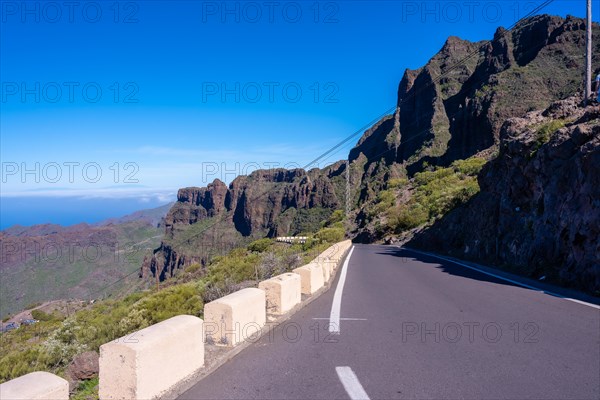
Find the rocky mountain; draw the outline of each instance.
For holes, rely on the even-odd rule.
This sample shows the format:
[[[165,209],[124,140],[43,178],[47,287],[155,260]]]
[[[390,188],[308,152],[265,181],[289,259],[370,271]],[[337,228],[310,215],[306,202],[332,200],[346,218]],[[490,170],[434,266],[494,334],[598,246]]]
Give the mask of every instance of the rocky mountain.
[[[193,263],[205,264],[211,256],[222,254],[240,244],[246,243],[253,238],[293,235],[317,229],[320,222],[328,217],[336,208],[340,208],[345,200],[345,193],[343,188],[345,163],[336,163],[322,170],[316,169],[305,171],[300,169],[290,170],[279,169],[255,171],[248,176],[239,176],[228,186],[217,179],[206,187],[183,188],[178,191],[177,201],[165,218],[165,236],[151,258],[144,260],[140,276],[154,276],[158,272],[161,280],[172,276],[177,270]]]
[[[584,64],[585,20],[571,17],[564,18],[542,15],[523,20],[510,31],[499,28],[491,41],[474,43],[451,36],[439,52],[423,67],[417,70],[406,70],[399,86],[396,113],[385,117],[364,134],[356,146],[350,151],[349,158],[360,170],[360,191],[357,195],[359,204],[372,199],[388,179],[414,174],[428,165],[447,165],[456,160],[466,158],[498,146],[500,129],[506,119],[521,116],[529,111],[546,108],[553,101],[566,98],[582,90],[582,73]],[[594,65],[600,64],[600,41],[595,41]],[[594,37],[600,36],[600,26],[594,24]]]
[[[497,158],[486,165],[479,176],[480,193],[463,206],[455,209],[416,236],[409,244],[421,248],[500,266],[504,268],[536,279],[541,277],[561,284],[600,293],[600,106],[580,107],[581,98],[573,97],[553,104],[548,109],[529,113],[522,118],[508,119],[500,130],[500,152]]]
[[[204,262],[211,256],[221,254],[236,245],[258,237],[296,234],[315,226],[336,208],[342,208],[348,200],[353,211],[349,218],[355,225],[350,235],[372,242],[381,238],[380,225],[389,227],[398,221],[396,229],[405,229],[437,219],[450,209],[465,202],[479,190],[476,177],[481,165],[494,158],[500,147],[507,144],[505,122],[528,112],[545,109],[557,100],[565,99],[581,91],[584,60],[585,24],[583,19],[542,15],[523,20],[509,31],[500,27],[491,40],[474,43],[451,36],[439,52],[421,69],[406,70],[399,85],[396,112],[386,116],[365,132],[349,154],[350,170],[342,161],[322,170],[291,170],[257,171],[249,176],[238,177],[228,186],[218,180],[204,188],[187,188],[179,190],[178,199],[165,219],[165,236],[153,255],[144,261],[140,275],[168,278],[187,265]],[[527,229],[537,229],[541,219],[559,222],[544,213],[562,213],[556,205],[564,201],[572,202],[579,194],[573,190],[568,198],[556,190],[551,196],[563,199],[545,206],[544,211],[526,220]],[[514,244],[513,258],[506,256],[501,263],[515,263],[521,251],[526,251],[528,261],[536,265],[544,262],[539,250],[527,249]],[[431,171],[434,177],[420,177],[421,186],[408,185],[402,190],[393,188],[411,181],[422,171]],[[488,260],[483,238],[478,245],[469,244],[468,249]],[[430,196],[428,184],[444,185],[451,181],[451,188],[438,188],[440,197]],[[344,184],[346,172],[350,175],[351,197],[346,199]],[[600,65],[600,41],[595,41],[594,65]],[[436,179],[435,167],[447,167],[438,175],[451,174],[451,179]],[[428,209],[417,203],[423,199],[433,202]],[[577,256],[561,252],[565,259],[580,260]],[[536,162],[550,162],[545,168],[552,168],[554,161],[544,158]],[[600,26],[594,24],[594,35],[600,37]],[[503,250],[502,243],[497,243],[493,254]],[[582,235],[591,240],[598,237],[589,232]],[[541,234],[535,241],[544,241],[549,237]],[[505,178],[506,187],[514,184]],[[398,210],[394,215],[385,208]],[[443,229],[434,234],[443,237]],[[569,238],[576,234],[568,231]],[[441,244],[435,248],[445,250]]]
[[[0,315],[3,319],[8,314],[24,309],[33,304],[59,299],[75,298],[89,300],[117,293],[123,290],[132,290],[140,285],[136,273],[145,255],[158,246],[162,230],[155,223],[163,217],[169,209],[161,207],[157,209],[143,210],[124,217],[108,220],[95,225],[81,224],[66,226],[51,224],[44,224],[27,227],[21,226],[13,226],[0,232],[0,275]]]

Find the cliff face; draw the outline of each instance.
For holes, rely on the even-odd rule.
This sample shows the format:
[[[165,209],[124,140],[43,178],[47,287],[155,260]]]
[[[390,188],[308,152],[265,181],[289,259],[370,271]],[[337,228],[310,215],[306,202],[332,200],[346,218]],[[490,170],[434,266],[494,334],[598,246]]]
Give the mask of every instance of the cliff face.
[[[583,20],[569,17],[565,19],[544,15],[526,19],[509,32],[500,27],[491,41],[474,43],[451,36],[439,52],[423,67],[417,70],[406,70],[398,88],[396,112],[383,118],[365,133],[350,153],[351,204],[359,236],[378,221],[367,220],[365,211],[392,178],[410,177],[431,165],[447,166],[456,160],[465,159],[477,154],[489,159],[494,151],[510,142],[507,128],[501,129],[507,119],[521,116],[530,111],[544,109],[557,100],[564,99],[581,91],[581,73],[584,61],[585,25]],[[172,276],[177,269],[196,262],[203,263],[212,255],[221,253],[249,238],[293,234],[308,230],[338,207],[342,208],[346,200],[344,189],[344,164],[338,163],[324,170],[259,171],[236,179],[228,186],[218,180],[204,188],[186,188],[179,191],[178,200],[165,219],[165,235],[161,245],[143,265],[141,275],[159,274],[162,279]],[[560,219],[563,208],[580,198],[577,191],[567,191],[565,197],[559,190],[549,189],[556,203],[545,204],[541,214],[531,214],[524,224],[535,231],[535,239],[522,237],[523,232],[508,233],[510,220],[489,220],[490,227],[506,233],[490,251],[491,242],[480,239],[477,245],[469,244],[467,253],[476,254],[482,258],[508,264],[525,260],[543,260],[558,254],[572,267],[588,257],[569,253],[568,246],[579,246],[581,237],[563,243],[559,253],[540,250],[540,246],[556,246],[558,238],[550,239],[542,223],[557,224],[574,223],[571,219]],[[531,198],[534,189],[523,190],[519,182],[508,179],[509,169],[523,166],[507,164],[505,175],[497,172],[494,179],[504,179],[506,189],[515,193],[511,201]],[[528,170],[517,177],[533,187],[553,187],[551,182],[539,180]],[[551,173],[557,159],[541,158],[536,163],[549,163],[535,168]],[[473,211],[473,224],[486,220]],[[595,41],[595,54],[600,54],[600,41]],[[497,197],[501,193],[490,189],[488,196]],[[571,238],[576,232],[569,230],[562,236]],[[595,36],[600,37],[600,28],[594,24]],[[581,235],[593,239],[593,231]],[[445,249],[448,244],[436,244],[437,248]],[[571,210],[574,218],[582,210]],[[594,65],[600,64],[600,58],[595,56]],[[453,224],[444,227],[452,231]],[[462,242],[456,248],[465,249]],[[577,271],[572,276],[584,276]],[[516,152],[529,150],[520,147]],[[522,251],[528,255],[520,259]],[[583,253],[589,254],[589,245]],[[541,203],[549,201],[547,195]]]
[[[178,191],[178,199],[167,215],[165,222],[167,234],[174,234],[177,224],[193,224],[199,221],[229,213],[236,230],[243,236],[250,236],[267,230],[270,237],[287,233],[290,227],[281,224],[278,217],[289,209],[309,209],[319,207],[333,209],[341,205],[332,182],[327,175],[318,170],[307,172],[301,169],[291,170],[276,169],[278,170],[258,170],[247,176],[239,176],[227,187],[221,180],[216,180],[205,188],[185,188]]]
[[[481,191],[466,205],[452,211],[428,229],[416,236],[410,244],[422,248],[506,267],[519,273],[535,278],[545,276],[548,280],[592,291],[600,291],[600,178],[600,106],[582,108],[577,106],[581,99],[572,98],[554,104],[544,112],[532,112],[521,118],[509,119],[500,130],[500,152],[498,157],[487,165],[479,176]]]
[[[498,145],[501,126],[507,118],[523,116],[528,111],[545,108],[553,101],[566,98],[580,90],[584,59],[582,55],[585,41],[583,20],[570,17],[566,19],[544,15],[531,18],[522,22],[510,32],[500,28],[490,42],[473,43],[451,36],[440,51],[422,69],[406,71],[399,85],[397,108],[395,114],[385,117],[364,135],[348,156],[351,161],[360,163],[363,170],[359,203],[374,197],[380,187],[376,182],[421,171],[425,162],[430,165],[447,165],[455,160],[464,159]],[[596,41],[596,54],[600,54],[600,42]],[[600,32],[597,25],[593,27],[597,36]],[[595,56],[595,66],[600,59]]]
[[[203,188],[192,187],[178,190],[178,199],[165,218],[165,236],[160,246],[154,253],[153,257],[145,260],[141,272],[142,277],[159,272],[161,279],[172,276],[176,270],[196,262],[205,263],[211,255],[221,254],[239,243],[245,243],[245,238],[270,237],[299,233],[308,228],[307,224],[317,224],[337,208],[341,207],[344,201],[344,193],[340,185],[343,180],[344,163],[337,163],[323,170],[258,170],[247,176],[239,176],[228,186],[218,180]]]

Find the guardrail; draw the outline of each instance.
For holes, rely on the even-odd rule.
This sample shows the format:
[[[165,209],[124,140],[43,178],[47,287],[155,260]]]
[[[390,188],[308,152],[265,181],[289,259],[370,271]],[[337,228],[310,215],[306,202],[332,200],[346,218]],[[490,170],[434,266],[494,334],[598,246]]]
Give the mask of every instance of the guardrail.
[[[187,315],[179,315],[100,346],[99,375],[99,398],[104,399],[149,399],[158,398],[180,382],[190,378],[204,365],[203,321],[198,317]]]
[[[285,273],[259,283],[259,289],[265,291],[266,295],[266,307],[267,313],[278,315],[284,314],[301,302],[301,276],[295,273]]]
[[[319,264],[315,263],[311,263],[304,266],[294,269],[293,272],[301,276],[301,293],[307,295],[311,295],[323,287],[325,282],[323,270]]]
[[[309,237],[297,237],[291,236],[293,237],[276,237],[276,241],[279,242],[283,242],[292,244],[295,243],[305,243],[308,238]]]
[[[278,316],[288,313],[301,303],[302,297],[313,295],[331,279],[352,245],[349,239],[329,247],[310,263],[287,273],[260,282],[257,288],[245,288],[204,305],[204,321],[196,316],[182,315],[174,317],[100,346],[99,399],[155,399],[167,395],[183,383],[194,379],[203,368],[206,342],[232,348],[247,340],[254,341],[266,323],[267,315]],[[68,384],[66,380],[47,372],[33,372],[0,385],[0,400],[68,400]]]
[[[1,384],[0,385],[0,399],[5,400],[69,400],[69,386],[66,380],[50,373],[38,371],[39,372],[33,372]]]
[[[230,346],[234,346],[251,337],[262,329],[266,322],[266,296],[264,290],[253,288],[246,288],[205,304],[204,308],[205,328],[206,339],[210,342]]]

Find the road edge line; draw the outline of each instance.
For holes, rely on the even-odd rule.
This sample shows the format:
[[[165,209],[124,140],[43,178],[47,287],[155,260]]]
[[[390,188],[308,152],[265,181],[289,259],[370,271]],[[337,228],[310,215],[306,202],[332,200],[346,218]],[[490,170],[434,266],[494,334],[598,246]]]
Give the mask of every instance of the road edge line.
[[[600,310],[600,306],[591,303],[565,296],[555,292],[550,291],[537,287],[489,272],[464,263],[442,256],[427,252],[406,247],[399,247],[402,249],[429,256],[453,263],[498,279],[500,279],[517,285],[529,289],[537,291],[556,297],[593,308]]]

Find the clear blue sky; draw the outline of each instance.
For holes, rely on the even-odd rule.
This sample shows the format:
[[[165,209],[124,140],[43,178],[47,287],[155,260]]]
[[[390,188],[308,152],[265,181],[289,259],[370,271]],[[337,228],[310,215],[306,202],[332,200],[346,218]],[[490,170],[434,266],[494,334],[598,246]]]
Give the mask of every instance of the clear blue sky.
[[[440,49],[449,34],[474,41],[489,39],[499,25],[508,27],[542,1],[480,1],[475,3],[467,1],[343,1],[252,2],[154,1],[122,2],[107,1],[81,2],[72,8],[61,2],[2,2],[0,69],[2,82],[1,153],[3,169],[2,196],[2,227],[18,222],[19,206],[40,204],[42,198],[68,198],[67,205],[76,200],[107,198],[118,200],[102,212],[116,214],[169,201],[180,186],[202,186],[216,177],[229,182],[237,174],[260,167],[304,165],[394,105],[398,83],[406,68],[418,68]],[[558,0],[543,11],[551,14],[585,16],[585,0]],[[62,212],[45,211],[26,223],[42,222],[73,223],[78,217],[67,219]],[[328,158],[327,163],[346,157],[350,144]],[[86,221],[98,220],[85,207],[76,214]],[[36,171],[23,176],[23,167]]]

